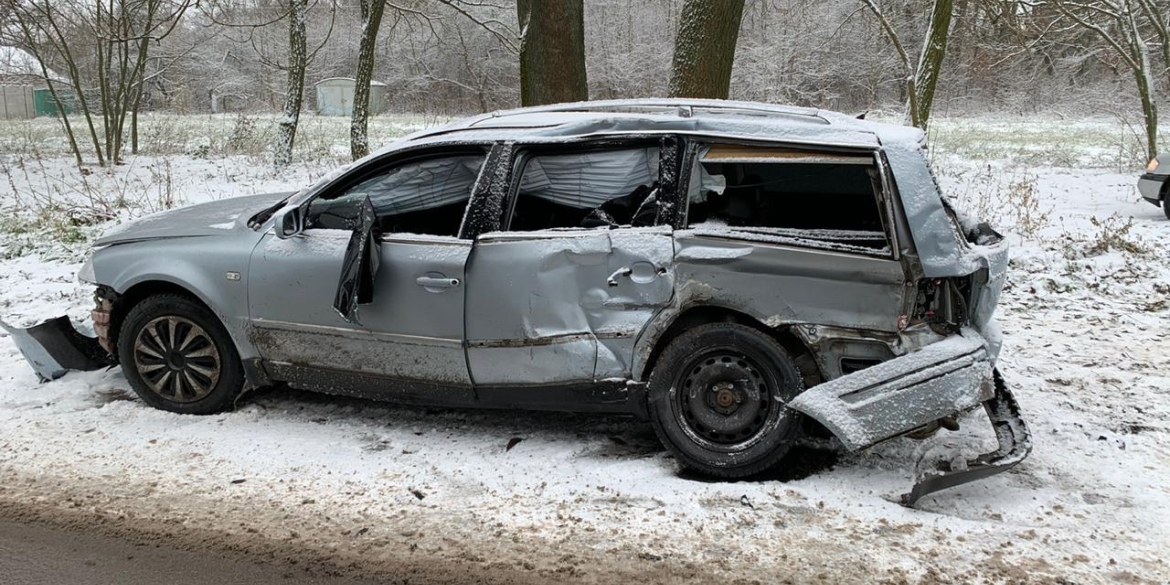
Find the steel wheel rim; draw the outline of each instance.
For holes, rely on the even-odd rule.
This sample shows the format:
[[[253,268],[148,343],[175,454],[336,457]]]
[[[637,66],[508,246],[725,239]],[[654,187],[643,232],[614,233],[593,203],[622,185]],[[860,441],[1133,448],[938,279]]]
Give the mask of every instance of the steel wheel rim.
[[[152,392],[170,401],[184,403],[194,402],[205,398],[217,385],[221,372],[221,361],[218,348],[207,332],[191,320],[178,316],[163,316],[151,320],[139,331],[134,344],[135,369],[143,381]]]
[[[697,444],[708,450],[726,453],[740,452],[756,444],[779,425],[784,417],[784,404],[779,395],[781,383],[760,366],[756,358],[733,348],[712,348],[690,359],[677,375],[673,390],[673,409],[676,421],[685,434]]]

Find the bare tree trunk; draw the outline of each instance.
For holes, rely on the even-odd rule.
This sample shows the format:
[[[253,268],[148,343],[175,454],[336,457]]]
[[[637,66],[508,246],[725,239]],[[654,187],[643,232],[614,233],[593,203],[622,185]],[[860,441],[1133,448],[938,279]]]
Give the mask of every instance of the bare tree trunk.
[[[46,67],[45,62],[35,40],[35,36],[21,12],[13,10],[15,21],[27,46],[31,52],[46,82],[47,86],[54,101],[69,143],[79,169],[83,167],[83,159],[73,130],[67,115],[64,109],[64,105],[56,89],[54,80]]]
[[[520,52],[520,71],[521,101],[524,106],[588,100],[588,88],[584,49],[584,13],[583,0],[517,0],[517,7],[521,41]]]
[[[1148,160],[1156,157],[1158,153],[1157,139],[1158,135],[1158,121],[1157,106],[1154,97],[1154,84],[1151,61],[1146,43],[1132,7],[1127,1],[1124,6],[1124,20],[1126,36],[1133,55],[1133,59],[1136,66],[1132,67],[1141,101],[1145,125]]]
[[[1158,132],[1158,119],[1157,106],[1153,96],[1153,90],[1151,86],[1151,80],[1144,71],[1133,70],[1137,84],[1140,97],[1145,125],[1147,158],[1152,159],[1158,156],[1157,136]]]
[[[907,117],[911,125],[926,130],[943,59],[946,52],[947,41],[953,10],[953,0],[935,0],[919,60],[916,67],[912,67],[908,54],[899,36],[874,0],[861,0],[879,22],[883,32],[894,47],[905,74],[905,98],[907,106]]]
[[[730,80],[745,0],[686,0],[681,12],[678,33],[675,43],[669,92],[673,97],[728,99]]]
[[[949,30],[953,12],[953,0],[935,0],[932,15],[915,76],[912,98],[917,104],[911,110],[916,118],[911,120],[913,125],[923,129],[927,128],[943,59],[945,55]]]
[[[363,24],[362,36],[360,42],[357,66],[350,133],[352,158],[356,160],[369,154],[368,125],[370,89],[375,63],[375,47],[385,6],[385,0],[361,0],[361,9]]]
[[[142,38],[140,41],[137,69],[135,77],[136,82],[133,87],[134,95],[131,110],[131,150],[132,154],[137,154],[139,149],[138,138],[138,116],[141,105],[145,82],[145,74],[148,52],[149,38]]]
[[[47,34],[51,32],[52,44],[64,61],[69,72],[70,82],[76,98],[84,116],[97,160],[99,166],[105,166],[105,160],[100,142],[98,138],[88,101],[86,97],[78,65],[66,40],[53,15],[51,4],[46,1],[39,8],[45,20],[46,25],[42,28]],[[37,7],[35,2],[30,6]]]
[[[1139,0],[1139,3],[1145,12],[1150,24],[1154,29],[1158,38],[1158,46],[1161,55],[1163,68],[1162,72],[1170,81],[1170,29],[1163,14],[1163,11],[1154,0]]]
[[[278,124],[278,134],[275,149],[274,164],[278,167],[286,166],[290,163],[303,100],[304,83],[308,57],[306,23],[308,0],[289,0],[290,5],[289,22],[289,55],[285,99],[283,110],[283,115]]]

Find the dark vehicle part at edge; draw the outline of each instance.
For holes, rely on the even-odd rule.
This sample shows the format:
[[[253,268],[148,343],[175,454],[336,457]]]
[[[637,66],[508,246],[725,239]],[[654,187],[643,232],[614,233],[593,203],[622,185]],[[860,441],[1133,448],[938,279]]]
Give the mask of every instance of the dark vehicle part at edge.
[[[1032,450],[1031,433],[1020,415],[1017,401],[1008,389],[997,368],[994,372],[995,397],[983,404],[996,435],[999,445],[996,451],[986,453],[966,462],[965,468],[956,470],[944,469],[950,465],[941,463],[936,468],[920,474],[912,490],[901,498],[902,505],[913,506],[926,495],[963,484],[980,480],[1007,471],[1025,459]]]

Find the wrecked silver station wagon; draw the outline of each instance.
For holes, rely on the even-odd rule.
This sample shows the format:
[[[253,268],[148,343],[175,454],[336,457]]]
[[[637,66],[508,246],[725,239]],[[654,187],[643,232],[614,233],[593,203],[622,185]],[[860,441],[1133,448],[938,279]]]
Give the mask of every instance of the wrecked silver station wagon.
[[[916,437],[956,425],[956,416],[982,405],[996,432],[1000,449],[971,461],[926,471],[905,500],[1004,470],[1026,457],[1031,442],[1014,400],[994,366],[1001,342],[992,316],[1006,271],[1007,245],[990,227],[964,219],[941,196],[924,156],[921,131],[815,110],[721,101],[645,100],[569,104],[491,113],[413,134],[293,195],[242,197],[165,212],[129,224],[100,238],[80,277],[98,287],[93,315],[98,341],[146,403],[177,413],[207,414],[230,408],[245,388],[282,383],[298,388],[411,403],[634,414],[648,420],[682,467],[724,478],[747,477],[777,465],[801,436],[823,432],[853,451],[907,433]],[[79,344],[52,334],[69,328],[59,323],[36,339],[21,330],[14,333],[30,354]],[[65,366],[49,357],[43,373],[50,378]]]

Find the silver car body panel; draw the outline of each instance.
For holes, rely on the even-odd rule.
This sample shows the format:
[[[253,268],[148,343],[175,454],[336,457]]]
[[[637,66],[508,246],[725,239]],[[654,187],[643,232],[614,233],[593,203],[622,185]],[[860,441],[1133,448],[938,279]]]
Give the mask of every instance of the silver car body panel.
[[[333,182],[415,152],[475,145],[560,144],[590,140],[673,136],[768,145],[805,145],[872,154],[884,181],[883,207],[891,249],[864,250],[720,228],[655,228],[463,234],[461,238],[384,236],[373,304],[361,306],[361,325],[348,323],[331,308],[349,232],[314,230],[284,241],[274,237],[270,221],[249,228],[247,218],[280,199],[274,195],[215,202],[152,216],[102,238],[93,259],[95,282],[122,295],[140,283],[166,282],[191,292],[219,315],[244,359],[264,360],[282,370],[313,368],[350,372],[373,379],[407,379],[462,388],[473,398],[479,386],[530,386],[622,379],[642,383],[662,335],[678,317],[693,307],[716,307],[747,315],[768,327],[789,329],[813,351],[827,384],[816,387],[792,405],[833,428],[847,445],[857,447],[925,424],[986,399],[986,380],[1000,344],[992,316],[1007,267],[1007,244],[972,245],[953,221],[926,164],[920,130],[858,120],[831,112],[732,102],[642,100],[561,105],[485,115],[409,136],[335,174]],[[905,326],[917,280],[972,276],[971,328],[948,337]],[[928,357],[955,369],[908,389],[893,381],[941,366],[919,364]],[[500,206],[512,172],[501,164],[484,196]],[[846,376],[841,359],[852,355],[885,362]],[[287,207],[302,206],[333,183],[325,181],[288,198]],[[885,375],[890,382],[871,392],[865,381]],[[976,345],[980,348],[962,356],[954,352]],[[866,400],[847,399],[860,391]]]
[[[248,218],[262,208],[275,203],[291,193],[270,193],[230,198],[161,212],[122,224],[107,231],[93,243],[98,248],[111,245],[166,238],[211,237],[244,232],[248,235],[255,235],[246,225]]]
[[[1139,180],[1137,186],[1139,193],[1143,199],[1156,205],[1159,204],[1162,198],[1162,191],[1166,180],[1165,176],[1159,176],[1157,180],[1143,176]]]
[[[249,310],[247,280],[231,280],[228,273],[247,274],[253,248],[263,235],[245,227],[238,227],[217,236],[163,236],[156,239],[129,239],[126,243],[112,244],[95,252],[93,258],[96,282],[123,295],[138,285],[156,285],[160,283],[176,286],[194,295],[218,316],[235,342],[242,360],[260,357],[248,337]],[[175,231],[180,231],[187,225],[181,222]],[[127,230],[124,234],[132,238],[133,231]]]
[[[517,233],[489,233],[478,237],[468,275],[467,326],[468,359],[475,384],[543,384],[629,377],[634,340],[658,310],[672,299],[674,288],[673,260],[674,246],[669,225],[658,228],[575,229]]]
[[[944,207],[936,184],[922,158],[925,134],[918,128],[862,120],[835,112],[734,101],[673,99],[651,100],[616,100],[563,104],[491,113],[412,134],[371,155],[377,156],[406,148],[470,141],[562,142],[601,136],[672,134],[787,144],[885,150],[919,254],[923,274],[929,278],[968,275],[975,259],[961,247],[961,236],[954,229]]]
[[[979,405],[994,396],[991,361],[984,339],[971,329],[910,353],[816,386],[797,396],[788,406],[812,417],[825,426],[850,450],[856,450],[901,434],[912,428]]]
[[[1137,185],[1139,193],[1143,199],[1155,205],[1164,205],[1165,191],[1164,187],[1166,182],[1170,177],[1170,155],[1161,154],[1156,157],[1153,169],[1149,169],[1140,177]]]
[[[253,255],[248,282],[251,310],[251,324],[248,339],[261,357],[271,362],[348,371],[466,387],[471,385],[463,348],[464,269],[471,247],[468,241],[445,237],[423,236],[385,236],[380,246],[384,267],[378,272],[375,283],[377,303],[361,306],[361,323],[349,323],[331,306],[350,233],[342,230],[310,229],[300,236],[284,240],[266,233]]]

